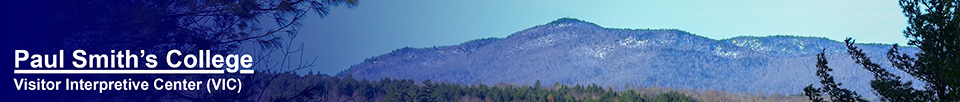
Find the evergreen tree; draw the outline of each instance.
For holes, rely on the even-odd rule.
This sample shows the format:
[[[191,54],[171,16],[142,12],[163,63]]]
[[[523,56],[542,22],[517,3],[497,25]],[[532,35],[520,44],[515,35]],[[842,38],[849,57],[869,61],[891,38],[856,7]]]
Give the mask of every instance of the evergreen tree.
[[[816,102],[820,102],[824,100],[821,96],[825,93],[828,95],[830,100],[840,102],[853,102],[855,101],[862,102],[866,101],[861,96],[851,90],[840,88],[843,83],[835,82],[834,77],[829,74],[833,69],[826,66],[828,62],[825,57],[825,52],[820,52],[822,53],[817,54],[817,62],[816,66],[818,69],[816,74],[821,80],[820,82],[822,86],[819,88],[813,88],[812,84],[804,88],[805,93],[811,100]]]
[[[938,101],[947,102],[960,101],[960,65],[960,16],[956,16],[960,13],[960,3],[956,0],[900,0],[900,4],[904,14],[908,19],[909,26],[904,31],[905,37],[909,40],[908,44],[918,48],[922,51],[912,56],[907,54],[900,53],[899,45],[894,44],[892,48],[888,51],[887,56],[893,67],[902,71],[926,84],[925,89],[917,89],[912,87],[913,82],[900,80],[902,76],[892,74],[869,59],[863,51],[854,45],[855,41],[849,38],[846,41],[847,51],[855,61],[865,69],[873,73],[875,79],[870,84],[883,101],[905,101],[909,102],[924,101]],[[824,81],[832,81],[832,78],[823,78],[819,70],[817,75],[822,77],[823,88],[812,88],[812,85],[804,89],[810,99],[816,101],[822,101],[821,92],[827,92],[834,101],[840,94],[829,93],[838,90],[846,90],[836,88]]]

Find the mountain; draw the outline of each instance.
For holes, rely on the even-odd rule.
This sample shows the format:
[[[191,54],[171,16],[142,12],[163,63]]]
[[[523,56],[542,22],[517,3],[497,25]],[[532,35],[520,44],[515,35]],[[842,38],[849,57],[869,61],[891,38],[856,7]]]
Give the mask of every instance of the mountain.
[[[830,67],[836,69],[832,73],[843,86],[865,95],[871,95],[869,83],[873,75],[858,65],[846,54],[844,43],[824,38],[814,37],[782,36],[754,37],[747,36],[716,40],[674,29],[618,29],[604,28],[592,23],[570,18],[562,18],[555,21],[517,32],[505,38],[491,38],[474,40],[457,45],[428,48],[402,48],[386,54],[368,59],[340,73],[339,76],[351,76],[359,79],[378,80],[384,78],[422,80],[426,79],[451,83],[470,84],[495,84],[499,83],[532,84],[537,80],[551,86],[555,82],[563,84],[595,84],[619,89],[645,87],[656,87],[698,90],[720,90],[730,92],[736,92],[770,94],[801,94],[803,87],[818,82],[815,72],[816,54],[822,51],[826,51]],[[885,56],[891,45],[861,44],[859,45],[875,61],[889,69],[889,63]],[[901,47],[903,53],[917,53],[918,49],[911,47]],[[903,71],[894,73],[904,75]],[[906,80],[915,80],[907,76]]]

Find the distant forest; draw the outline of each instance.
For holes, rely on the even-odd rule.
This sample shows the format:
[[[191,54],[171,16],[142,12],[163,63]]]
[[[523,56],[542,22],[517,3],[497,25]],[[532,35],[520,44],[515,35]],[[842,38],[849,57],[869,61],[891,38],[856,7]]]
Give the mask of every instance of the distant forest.
[[[270,96],[261,96],[260,101],[272,101],[276,102],[295,101],[328,101],[332,102],[355,101],[381,101],[392,102],[399,101],[403,102],[468,101],[524,101],[547,102],[569,102],[573,101],[584,102],[685,102],[708,101],[809,101],[804,97],[797,95],[786,96],[780,95],[750,95],[730,94],[718,91],[701,91],[677,90],[654,88],[630,89],[617,91],[611,88],[605,88],[595,84],[585,85],[566,85],[555,83],[550,87],[546,87],[538,81],[533,85],[521,85],[499,84],[492,86],[483,84],[467,85],[450,84],[426,80],[418,82],[410,79],[391,79],[387,78],[376,81],[370,80],[358,80],[351,77],[332,77],[328,75],[314,74],[310,73],[306,75],[286,74],[277,74],[273,80],[261,80],[273,84],[265,86],[263,93]]]
[[[775,94],[731,93],[713,90],[687,90],[653,87],[642,87],[628,88],[619,90],[594,84],[584,85],[571,85],[559,84],[554,82],[550,85],[536,82],[532,85],[521,85],[501,83],[495,85],[479,84],[465,85],[431,81],[430,80],[416,81],[409,79],[391,79],[387,78],[378,80],[355,79],[351,76],[339,77],[322,74],[314,74],[274,73],[260,71],[253,75],[228,74],[224,75],[142,75],[138,76],[120,75],[54,76],[48,78],[54,78],[71,77],[71,79],[106,80],[115,79],[120,76],[131,78],[135,80],[148,80],[159,78],[174,80],[186,79],[193,80],[201,80],[209,78],[235,78],[242,81],[241,91],[213,91],[209,92],[205,89],[176,91],[155,90],[133,91],[107,91],[97,94],[89,94],[95,91],[59,91],[60,95],[53,97],[46,97],[40,100],[99,101],[172,102],[190,101],[199,102],[340,102],[426,102],[477,101],[500,102],[508,101],[533,102],[698,102],[703,101],[712,102],[773,101],[809,101],[806,97],[800,94],[787,95]],[[36,94],[42,91],[31,91],[22,94]]]
[[[476,85],[462,85],[433,82],[428,80],[418,82],[408,79],[392,79],[386,78],[378,81],[362,80],[357,80],[349,76],[341,78],[314,74],[302,76],[290,74],[282,74],[274,84],[268,87],[266,93],[271,95],[268,100],[273,101],[333,101],[337,102],[346,101],[385,101],[389,102],[398,101],[402,102],[449,101],[526,101],[549,102],[562,102],[579,101],[592,102],[596,101],[601,102],[623,101],[634,102],[652,101],[657,102],[683,102],[698,101],[698,99],[676,92],[671,92],[656,94],[650,94],[638,93],[632,90],[619,92],[609,88],[604,88],[594,84],[569,86],[565,85],[556,85],[556,87],[543,87],[539,81],[532,86],[528,85],[518,86],[503,84],[492,86],[482,84]]]

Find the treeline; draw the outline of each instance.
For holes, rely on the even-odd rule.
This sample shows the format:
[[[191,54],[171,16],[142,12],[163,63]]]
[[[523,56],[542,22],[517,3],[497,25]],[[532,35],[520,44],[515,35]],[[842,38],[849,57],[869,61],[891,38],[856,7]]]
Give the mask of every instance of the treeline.
[[[655,94],[644,94],[633,90],[617,91],[610,88],[604,88],[594,84],[588,85],[568,85],[556,84],[551,87],[543,87],[538,80],[533,86],[525,85],[521,86],[502,84],[491,86],[483,84],[465,85],[451,84],[426,80],[418,82],[408,79],[392,79],[386,78],[378,81],[366,80],[358,80],[351,77],[333,77],[326,75],[318,75],[310,74],[302,76],[291,74],[282,74],[275,78],[264,92],[267,96],[263,99],[257,100],[278,102],[293,101],[330,101],[334,102],[353,101],[360,101],[364,102],[371,101],[403,102],[446,101],[527,101],[560,102],[580,101],[587,102],[611,102],[615,101],[632,102],[683,102],[698,101],[697,99],[678,92],[670,92]]]
[[[135,80],[146,80],[158,78],[172,79],[236,78],[243,81],[242,91],[216,91],[208,92],[204,90],[178,91],[155,90],[135,91],[107,91],[103,93],[89,94],[95,91],[57,91],[58,96],[46,96],[36,99],[50,101],[129,101],[144,102],[151,101],[237,102],[300,102],[304,101],[341,102],[398,102],[408,102],[412,101],[421,102],[452,101],[524,101],[565,102],[576,101],[581,102],[654,102],[713,101],[726,102],[755,101],[769,102],[774,101],[810,101],[801,95],[755,94],[730,93],[713,90],[702,91],[694,90],[683,90],[654,87],[628,87],[624,90],[615,90],[594,84],[586,85],[567,85],[554,83],[548,87],[540,82],[535,81],[532,85],[516,85],[500,83],[495,85],[479,84],[466,85],[446,83],[427,80],[421,81],[416,81],[408,79],[387,79],[373,80],[355,79],[349,76],[343,77],[309,74],[304,75],[290,74],[278,74],[266,72],[256,72],[259,74],[249,75],[145,75],[140,76],[120,75],[96,75],[80,76],[46,75],[44,77],[57,78],[68,77],[72,78],[94,80],[109,80],[119,78],[131,78]],[[20,93],[27,97],[39,94],[49,94],[49,91],[27,91]]]

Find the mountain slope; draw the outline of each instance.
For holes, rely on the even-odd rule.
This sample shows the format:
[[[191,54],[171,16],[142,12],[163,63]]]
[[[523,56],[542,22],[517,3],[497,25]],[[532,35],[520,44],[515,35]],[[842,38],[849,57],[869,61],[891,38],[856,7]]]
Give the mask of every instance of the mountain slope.
[[[640,30],[604,28],[591,23],[569,18],[564,18],[515,33],[505,38],[492,38],[469,41],[459,45],[430,48],[404,48],[379,56],[368,59],[339,74],[339,76],[353,75],[353,77],[374,80],[385,78],[398,78],[420,80],[428,79],[438,81],[467,84],[487,84],[506,83],[531,84],[537,80],[546,83],[558,82],[564,84],[589,84],[594,83],[619,89],[641,87],[658,87],[701,90],[720,90],[734,92],[794,94],[802,93],[802,88],[819,80],[814,74],[816,54],[825,49],[838,81],[843,82],[845,87],[864,93],[870,93],[869,82],[872,77],[870,73],[857,65],[846,55],[844,43],[823,38],[786,36],[756,37],[740,37],[718,40],[711,39],[678,30]],[[882,61],[882,65],[890,66],[884,56],[890,45],[859,45],[877,61]],[[904,47],[904,52],[915,53],[917,49]]]

